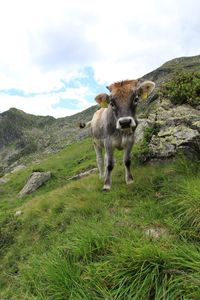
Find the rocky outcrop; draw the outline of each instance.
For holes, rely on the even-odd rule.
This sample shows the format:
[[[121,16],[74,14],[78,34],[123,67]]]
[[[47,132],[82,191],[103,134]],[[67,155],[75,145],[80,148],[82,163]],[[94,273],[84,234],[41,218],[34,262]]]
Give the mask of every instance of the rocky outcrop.
[[[138,125],[140,126],[137,132],[138,136],[136,134],[136,141],[141,138],[142,134],[142,130],[144,133],[146,127],[154,126],[156,129],[156,133],[153,134],[149,143],[149,150],[151,158],[167,158],[175,156],[178,152],[182,152],[189,156],[200,156],[200,111],[197,109],[195,109],[188,105],[184,105],[174,106],[169,100],[165,99],[164,100],[160,100],[156,103],[151,111],[147,120]]]
[[[42,185],[46,182],[51,178],[51,172],[49,171],[47,172],[33,172],[30,176],[26,184],[20,192],[19,195],[19,197],[22,197],[35,191]]]

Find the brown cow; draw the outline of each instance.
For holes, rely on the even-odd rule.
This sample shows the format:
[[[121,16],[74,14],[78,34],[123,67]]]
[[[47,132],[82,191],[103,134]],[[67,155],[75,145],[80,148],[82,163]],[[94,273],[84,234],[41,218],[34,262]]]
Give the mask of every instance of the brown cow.
[[[92,119],[88,124],[91,125],[91,129],[93,138],[94,146],[96,153],[99,172],[101,179],[103,176],[103,167],[104,163],[103,156],[103,148],[105,148],[105,170],[103,191],[111,190],[111,172],[114,166],[114,149],[124,150],[125,178],[127,184],[133,183],[133,177],[131,171],[131,152],[134,141],[134,133],[137,125],[136,110],[139,100],[145,98],[153,91],[155,84],[151,81],[140,82],[139,80],[126,80],[115,83],[107,87],[111,94],[109,95],[103,93],[98,95],[95,99],[103,108],[99,109],[94,115]],[[81,124],[81,128],[85,126],[85,124]],[[107,108],[105,107],[107,103]]]

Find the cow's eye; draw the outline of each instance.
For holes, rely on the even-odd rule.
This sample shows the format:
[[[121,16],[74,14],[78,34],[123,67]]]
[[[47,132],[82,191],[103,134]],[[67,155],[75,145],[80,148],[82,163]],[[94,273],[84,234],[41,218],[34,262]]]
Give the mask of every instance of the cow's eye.
[[[110,106],[111,104],[112,109],[116,109],[114,108],[116,107],[113,101],[110,101]]]
[[[131,101],[134,106],[138,104],[139,100],[139,97],[136,92],[134,92],[131,97]]]
[[[137,105],[139,101],[139,99],[138,95],[134,95],[133,99],[132,102],[133,100],[133,105]]]

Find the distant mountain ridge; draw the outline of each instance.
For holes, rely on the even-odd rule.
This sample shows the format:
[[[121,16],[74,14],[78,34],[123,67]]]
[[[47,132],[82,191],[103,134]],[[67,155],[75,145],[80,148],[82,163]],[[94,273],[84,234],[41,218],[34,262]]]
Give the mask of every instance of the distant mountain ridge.
[[[198,56],[184,57],[176,58],[169,61],[165,63],[158,68],[151,72],[143,76],[142,78],[154,81],[158,85],[163,82],[167,81],[175,72],[182,71],[199,71],[200,69],[200,55],[196,55]]]
[[[0,114],[0,174],[13,168],[26,158],[30,161],[40,158],[41,154],[55,153],[67,145],[76,141],[83,139],[88,136],[90,130],[86,129],[80,131],[77,125],[80,121],[86,122],[89,121],[94,113],[99,107],[95,105],[81,112],[71,116],[56,119],[51,116],[37,116],[29,114],[15,108],[12,108],[7,111]],[[176,58],[165,63],[160,67],[153,71],[143,76],[141,79],[146,80],[153,80],[158,88],[161,83],[170,79],[174,73],[181,70],[198,71],[200,70],[200,55],[196,56]],[[148,108],[146,104],[142,104],[139,108],[139,113],[141,113]]]
[[[16,162],[22,157],[38,153],[51,153],[56,152],[66,146],[66,145],[82,139],[89,134],[87,129],[80,131],[77,125],[80,121],[88,121],[96,110],[98,106],[93,106],[83,111],[72,116],[56,119],[51,116],[37,116],[29,114],[15,108],[12,108],[7,111],[0,114],[0,173],[7,169],[11,165],[15,166]]]

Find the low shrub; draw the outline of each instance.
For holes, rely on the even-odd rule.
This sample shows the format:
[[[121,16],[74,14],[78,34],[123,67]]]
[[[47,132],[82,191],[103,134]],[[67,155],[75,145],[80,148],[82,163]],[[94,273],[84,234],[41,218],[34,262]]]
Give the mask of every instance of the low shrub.
[[[175,73],[175,74],[169,82],[163,84],[161,88],[160,95],[162,97],[169,98],[173,104],[188,104],[195,107],[196,106],[200,103],[200,72],[178,72],[180,73]]]

